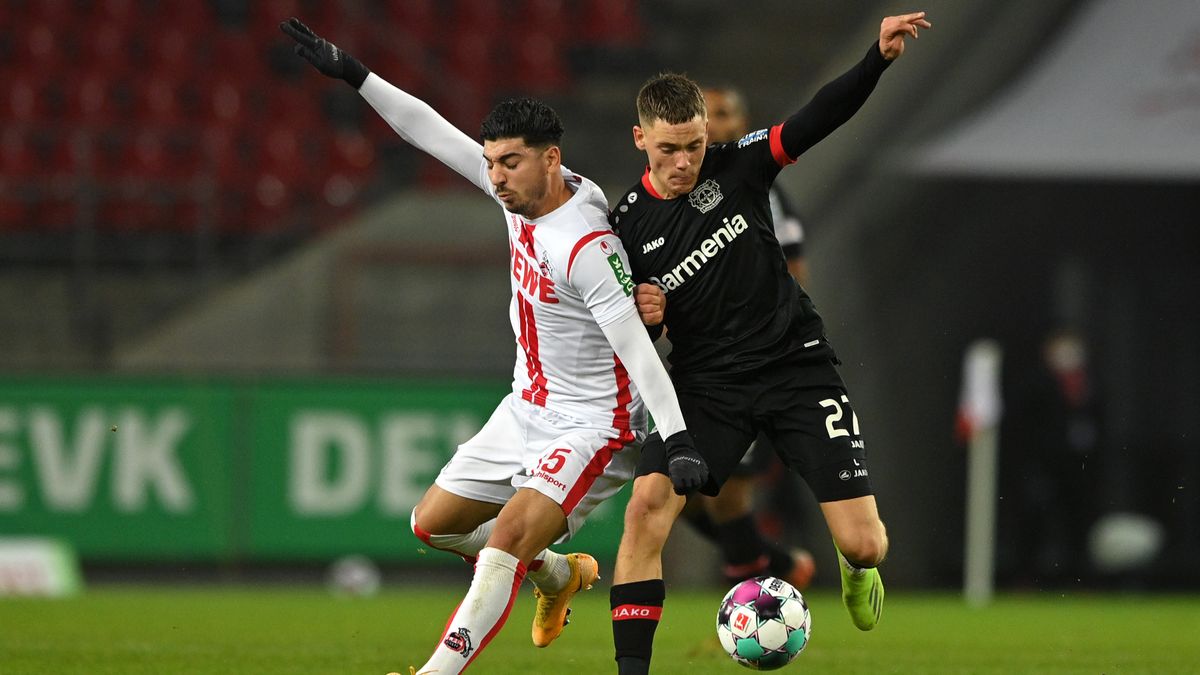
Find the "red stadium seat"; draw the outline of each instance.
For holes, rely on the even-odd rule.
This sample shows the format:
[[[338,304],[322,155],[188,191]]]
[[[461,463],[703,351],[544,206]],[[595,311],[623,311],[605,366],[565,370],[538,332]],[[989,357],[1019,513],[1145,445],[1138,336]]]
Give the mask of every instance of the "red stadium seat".
[[[449,24],[453,32],[500,34],[504,32],[503,28],[506,24],[508,18],[505,10],[508,3],[503,3],[499,0],[455,0],[451,14]]]
[[[9,80],[6,87],[3,91],[3,106],[0,110],[0,121],[7,123],[32,123],[43,122],[47,116],[47,110],[44,80],[25,76],[19,75]]]
[[[448,32],[446,24],[438,12],[437,3],[433,0],[393,0],[384,4],[385,24],[388,30],[395,30],[403,35],[401,39],[422,48],[428,45],[439,45]]]
[[[523,92],[542,94],[564,90],[569,84],[571,80],[570,74],[561,45],[550,36],[542,33],[527,33],[514,47],[516,51],[513,70],[516,77],[514,84],[517,89]]]
[[[637,46],[643,39],[644,28],[639,13],[638,0],[587,0],[578,23],[581,29],[581,37],[586,42],[598,45],[628,47]]]
[[[522,28],[522,32],[539,33],[547,35],[559,42],[569,39],[571,35],[572,14],[566,0],[525,0],[520,7],[517,21]]]

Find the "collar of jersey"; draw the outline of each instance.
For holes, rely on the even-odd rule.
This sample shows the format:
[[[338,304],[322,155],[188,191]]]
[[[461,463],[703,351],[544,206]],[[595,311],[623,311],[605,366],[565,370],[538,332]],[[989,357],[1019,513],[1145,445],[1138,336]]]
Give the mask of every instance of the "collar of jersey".
[[[665,200],[665,198],[661,196],[653,186],[650,177],[650,167],[647,165],[641,181],[644,189],[652,197],[661,200]]]

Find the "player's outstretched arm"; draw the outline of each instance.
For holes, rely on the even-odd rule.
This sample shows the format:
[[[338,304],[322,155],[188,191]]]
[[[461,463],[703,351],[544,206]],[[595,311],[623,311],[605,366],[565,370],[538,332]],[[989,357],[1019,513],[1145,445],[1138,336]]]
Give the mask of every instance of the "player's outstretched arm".
[[[376,74],[372,73],[360,61],[317,34],[295,17],[280,23],[281,30],[296,42],[295,52],[324,75],[343,80],[353,86],[399,135],[412,145],[433,156],[469,180],[482,190],[491,194],[491,187],[486,175],[486,164],[482,156],[482,146],[451,124],[424,102],[392,85]]]
[[[920,28],[931,28],[931,24],[925,19],[925,11],[911,14],[887,17],[882,20],[879,40],[873,43],[862,60],[845,73],[822,87],[809,102],[782,125],[779,138],[783,151],[793,160],[846,122],[860,109],[874,89],[884,70],[903,53],[906,35],[916,39]]]

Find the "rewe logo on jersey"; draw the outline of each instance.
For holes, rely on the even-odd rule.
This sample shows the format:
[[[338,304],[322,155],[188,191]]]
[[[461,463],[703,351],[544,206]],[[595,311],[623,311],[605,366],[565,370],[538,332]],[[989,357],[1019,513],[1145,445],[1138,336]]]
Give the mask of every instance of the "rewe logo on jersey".
[[[649,252],[658,248],[663,245],[665,241],[665,237],[660,237],[652,241],[645,243],[643,246],[642,253],[645,254]]]
[[[736,214],[731,218],[722,218],[723,225],[719,228],[678,264],[668,272],[659,277],[651,276],[650,281],[658,286],[666,293],[679,287],[698,272],[703,265],[722,251],[729,244],[749,227],[748,222],[741,214]]]
[[[548,304],[555,304],[559,302],[553,280],[545,273],[550,271],[548,262],[544,265],[531,258],[528,258],[510,242],[511,272],[518,285],[531,299],[535,299]]]

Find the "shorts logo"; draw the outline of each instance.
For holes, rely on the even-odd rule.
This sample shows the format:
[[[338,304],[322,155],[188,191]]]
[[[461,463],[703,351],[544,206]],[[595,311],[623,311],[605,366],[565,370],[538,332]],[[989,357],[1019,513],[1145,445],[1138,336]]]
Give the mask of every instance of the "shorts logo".
[[[566,491],[568,485],[542,470],[533,472],[532,477],[541,479],[563,491]]]
[[[714,208],[723,198],[719,185],[714,179],[709,179],[697,186],[689,195],[689,204],[698,210],[702,213],[706,213]]]
[[[469,631],[466,628],[460,627],[456,631],[447,635],[443,642],[444,645],[453,651],[460,654],[464,659],[468,658],[474,649]]]
[[[859,468],[852,471],[850,470],[841,470],[838,475],[842,481],[847,481],[853,478],[862,478],[867,477],[868,473],[865,468]]]

